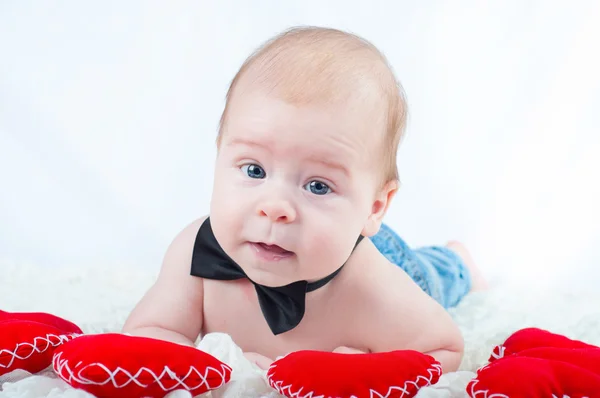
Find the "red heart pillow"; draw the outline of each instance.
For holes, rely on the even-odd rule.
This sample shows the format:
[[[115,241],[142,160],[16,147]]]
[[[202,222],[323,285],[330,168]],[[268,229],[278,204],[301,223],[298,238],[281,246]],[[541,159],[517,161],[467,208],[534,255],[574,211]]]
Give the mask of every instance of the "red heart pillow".
[[[467,391],[470,397],[475,398],[495,397],[502,398],[548,398],[552,397],[589,398],[600,396],[600,375],[585,368],[564,361],[515,355],[496,361],[483,369],[478,374],[467,386]],[[593,360],[598,360],[597,355]]]
[[[568,348],[544,347],[520,351],[517,356],[522,357],[537,358],[552,361],[558,361],[565,362],[578,367],[583,368],[600,376],[600,348],[580,348],[576,349]]]
[[[548,331],[537,328],[525,328],[514,333],[501,345],[495,347],[488,361],[492,362],[503,357],[517,353],[523,350],[538,347],[551,347],[574,348],[596,348],[596,347],[580,341],[570,339],[564,336],[552,333]]]
[[[0,310],[0,376],[9,373],[17,369],[22,369],[35,374],[51,365],[53,353],[56,347],[76,337],[82,332],[80,328],[70,322],[52,315],[43,313],[11,313]]]
[[[436,383],[442,373],[441,365],[433,357],[411,350],[402,350],[383,353],[357,354],[348,354],[314,351],[297,351],[279,359],[272,364],[267,373],[269,384],[281,394],[289,398],[301,396],[338,397],[371,397],[378,396],[390,398],[397,397],[409,398],[415,395],[420,388]]]
[[[75,324],[69,321],[51,314],[39,312],[28,312],[26,313],[8,312],[0,310],[0,322],[7,319],[18,320],[24,320],[31,321],[52,326],[65,332],[66,333],[83,334],[82,330]]]
[[[529,328],[518,331],[508,338],[505,343],[496,347],[490,359],[490,363],[478,370],[477,375],[467,386],[467,392],[472,397],[481,397],[492,396],[517,398],[521,397],[534,398],[540,397],[567,396],[574,398],[593,397],[600,396],[600,348],[540,329]]]
[[[208,354],[195,348],[165,341],[142,337],[137,337],[120,334],[99,334],[83,336],[65,344],[55,351],[53,363],[55,373],[62,379],[73,387],[82,389],[98,397],[126,398],[145,397],[162,397],[174,390],[181,389],[187,390],[194,396],[222,386],[230,380],[232,368]]]

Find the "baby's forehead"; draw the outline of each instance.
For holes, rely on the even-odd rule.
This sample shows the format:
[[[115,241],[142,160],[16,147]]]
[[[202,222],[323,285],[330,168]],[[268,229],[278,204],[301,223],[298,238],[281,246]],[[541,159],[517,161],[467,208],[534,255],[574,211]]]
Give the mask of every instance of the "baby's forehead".
[[[245,88],[258,87],[271,92],[287,102],[300,105],[312,103],[326,103],[347,102],[351,99],[355,101],[380,101],[385,95],[385,91],[392,92],[396,89],[396,81],[383,56],[375,47],[357,36],[331,29],[298,29],[279,36],[265,45],[247,61],[232,84],[232,95],[238,85]]]
[[[283,158],[293,162],[301,159],[324,163],[328,158],[347,167],[379,165],[377,159],[381,159],[380,148],[385,129],[382,123],[369,118],[369,113],[359,109],[355,110],[342,104],[311,104],[301,105],[288,103],[275,96],[257,91],[236,94],[237,98],[232,104],[227,126],[222,133],[227,146],[241,145],[242,149],[255,149],[261,153],[267,153],[270,157]]]
[[[229,112],[228,121],[221,133],[247,134],[255,137],[264,136],[269,137],[273,135],[281,139],[293,139],[295,135],[310,137],[317,142],[319,138],[330,139],[340,139],[353,137],[365,141],[379,141],[377,137],[383,135],[386,131],[385,120],[382,116],[381,106],[377,106],[379,102],[368,99],[347,98],[343,101],[327,102],[317,100],[300,104],[281,97],[272,91],[258,89],[237,92],[229,105]]]

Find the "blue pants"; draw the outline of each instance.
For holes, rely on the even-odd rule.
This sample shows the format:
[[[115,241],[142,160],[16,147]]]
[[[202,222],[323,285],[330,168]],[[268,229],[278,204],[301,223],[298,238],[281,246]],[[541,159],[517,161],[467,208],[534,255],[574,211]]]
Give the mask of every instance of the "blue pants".
[[[370,238],[379,251],[390,261],[403,269],[424,291],[438,302],[445,308],[455,307],[460,301],[471,289],[471,281],[470,274],[468,269],[458,254],[448,248],[439,246],[429,246],[416,249],[412,249],[391,229],[384,223],[377,234]]]

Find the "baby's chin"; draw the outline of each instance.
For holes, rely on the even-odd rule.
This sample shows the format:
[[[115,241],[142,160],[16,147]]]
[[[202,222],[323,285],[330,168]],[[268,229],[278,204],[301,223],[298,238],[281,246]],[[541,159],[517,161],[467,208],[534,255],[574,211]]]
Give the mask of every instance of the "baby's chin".
[[[275,262],[265,262],[255,259],[251,259],[248,261],[239,263],[249,279],[258,284],[270,287],[276,287],[285,286],[300,280],[305,280],[301,272],[301,265],[297,263],[297,258],[295,255],[293,258],[289,258]]]
[[[246,267],[242,267],[249,279],[258,284],[269,287],[279,287],[288,285],[292,283],[300,281],[315,282],[329,275],[313,276],[315,275],[305,275],[305,273],[297,272],[288,269],[288,270],[281,268],[277,269],[273,269],[273,267]],[[335,269],[330,272],[333,273]]]
[[[287,272],[281,269],[272,269],[272,267],[246,267],[242,267],[249,279],[258,284],[269,287],[277,287],[284,286],[297,281],[301,279],[293,273]]]
[[[231,256],[243,270],[249,279],[258,284],[269,287],[279,287],[288,285],[292,283],[305,280],[311,282],[319,280],[328,275],[320,275],[323,267],[317,266],[307,267],[307,264],[302,264],[297,253],[274,261],[262,258],[256,255],[256,250],[245,244],[241,251],[234,252]],[[309,261],[310,264],[315,265],[315,261]]]
[[[249,279],[258,284],[270,287],[284,286],[296,281],[299,276],[297,272],[299,270],[298,257],[294,252],[289,255],[265,256],[265,253],[259,253],[253,244],[246,242],[236,251],[230,255],[243,270]]]

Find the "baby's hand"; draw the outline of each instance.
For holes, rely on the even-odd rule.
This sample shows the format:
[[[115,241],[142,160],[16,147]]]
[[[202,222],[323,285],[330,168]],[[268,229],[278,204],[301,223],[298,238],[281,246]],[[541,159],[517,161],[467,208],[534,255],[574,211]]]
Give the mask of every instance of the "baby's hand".
[[[273,362],[273,360],[262,355],[257,353],[251,352],[245,352],[244,355],[248,361],[256,365],[260,368],[267,371]],[[340,346],[333,350],[334,353],[351,354],[364,354],[365,352],[360,350],[344,346]]]
[[[344,346],[340,346],[333,350],[333,353],[352,354],[364,354],[365,352],[360,350]]]
[[[267,371],[273,362],[274,361],[260,354],[252,352],[247,352],[243,354],[251,363],[255,364],[260,368]]]

